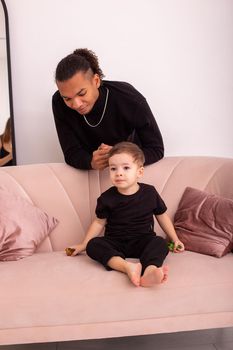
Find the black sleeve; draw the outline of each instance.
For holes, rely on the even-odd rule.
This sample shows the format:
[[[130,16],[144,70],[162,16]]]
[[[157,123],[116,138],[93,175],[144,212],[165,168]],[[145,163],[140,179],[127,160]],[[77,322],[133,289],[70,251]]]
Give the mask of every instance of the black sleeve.
[[[135,137],[139,139],[139,143],[144,153],[145,157],[145,165],[148,165],[154,163],[163,158],[164,154],[164,148],[162,136],[158,126],[150,108],[146,100],[143,98],[137,108],[135,115],[135,130],[136,134]]]
[[[92,169],[91,165],[92,155],[83,149],[76,135],[74,134],[71,123],[67,122],[66,118],[69,118],[69,111],[66,112],[66,107],[60,96],[58,92],[53,95],[52,102],[52,106],[56,128],[60,144],[64,155],[65,161],[69,165],[78,169],[83,169],[85,170]]]
[[[104,205],[103,195],[103,193],[97,200],[97,204],[95,212],[97,217],[101,219],[105,219],[108,218],[109,214],[109,210],[105,204]]]
[[[167,207],[161,196],[159,194],[155,188],[154,189],[154,195],[155,203],[156,203],[154,207],[153,213],[155,214],[153,215],[160,215],[166,212],[167,211]]]

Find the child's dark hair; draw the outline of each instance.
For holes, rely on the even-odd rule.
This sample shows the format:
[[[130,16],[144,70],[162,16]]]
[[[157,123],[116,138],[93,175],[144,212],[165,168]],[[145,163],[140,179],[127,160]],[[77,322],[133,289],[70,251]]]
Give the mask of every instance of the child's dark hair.
[[[61,82],[65,81],[69,79],[74,76],[78,72],[82,72],[86,73],[90,69],[93,74],[98,74],[102,82],[104,75],[100,67],[99,68],[98,58],[93,51],[89,50],[85,48],[75,49],[72,54],[70,54],[64,58],[58,63],[55,74],[55,80]]]
[[[132,156],[134,160],[134,162],[138,163],[139,166],[143,166],[143,165],[145,161],[145,157],[143,152],[136,144],[129,142],[124,141],[126,142],[121,142],[114,145],[110,151],[109,154],[109,158],[116,154],[126,153]]]

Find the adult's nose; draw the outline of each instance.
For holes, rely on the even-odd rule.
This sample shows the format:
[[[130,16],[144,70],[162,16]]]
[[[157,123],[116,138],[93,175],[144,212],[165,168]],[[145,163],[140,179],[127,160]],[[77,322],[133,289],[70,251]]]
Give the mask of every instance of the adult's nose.
[[[82,102],[80,98],[79,97],[75,97],[72,101],[72,108],[77,109],[81,107],[82,106]]]

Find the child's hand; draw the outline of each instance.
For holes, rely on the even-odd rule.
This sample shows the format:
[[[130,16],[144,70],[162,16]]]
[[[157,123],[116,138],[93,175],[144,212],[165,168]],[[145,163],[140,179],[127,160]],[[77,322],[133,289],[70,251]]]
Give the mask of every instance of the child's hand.
[[[69,256],[75,256],[82,252],[84,250],[85,250],[82,244],[80,244],[70,247],[66,248],[65,251],[68,257]]]
[[[177,253],[182,252],[185,250],[184,244],[179,240],[178,240],[174,242],[174,252],[179,252]]]
[[[175,253],[184,251],[185,248],[183,243],[179,240],[178,240],[174,242],[169,242],[168,245],[168,249],[173,252],[175,252]]]

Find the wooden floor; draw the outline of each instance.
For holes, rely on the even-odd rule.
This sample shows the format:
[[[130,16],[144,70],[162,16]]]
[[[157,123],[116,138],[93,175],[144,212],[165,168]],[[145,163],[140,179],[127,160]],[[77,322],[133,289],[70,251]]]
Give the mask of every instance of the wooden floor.
[[[77,350],[156,350],[166,350],[164,349],[173,350],[233,350],[233,326],[232,328],[216,329],[200,331],[184,332],[143,336],[105,339],[81,341],[76,341],[53,343],[30,344],[16,345],[0,346],[0,350]]]

